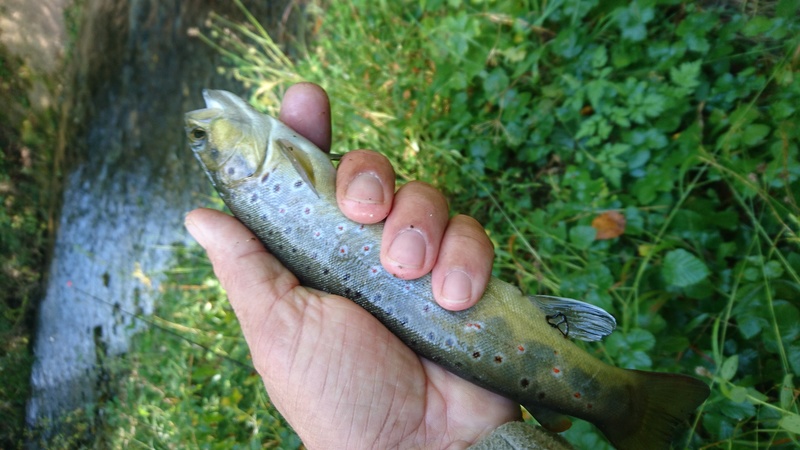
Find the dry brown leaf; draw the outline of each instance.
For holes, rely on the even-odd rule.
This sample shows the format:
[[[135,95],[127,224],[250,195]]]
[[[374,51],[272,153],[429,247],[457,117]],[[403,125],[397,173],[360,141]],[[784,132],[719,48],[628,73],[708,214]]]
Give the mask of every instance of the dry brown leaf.
[[[626,226],[626,219],[622,214],[616,211],[607,211],[594,218],[591,225],[597,232],[595,239],[600,240],[611,239],[616,238],[623,234]]]

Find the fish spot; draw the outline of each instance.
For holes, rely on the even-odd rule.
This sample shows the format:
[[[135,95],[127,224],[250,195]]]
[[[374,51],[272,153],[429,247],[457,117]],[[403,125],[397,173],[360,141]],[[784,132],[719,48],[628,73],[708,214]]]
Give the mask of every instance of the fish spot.
[[[352,299],[355,300],[363,298],[363,294],[359,291],[354,291],[352,295]]]
[[[529,379],[525,378],[522,378],[520,381],[520,385],[523,389],[527,389],[530,385],[530,383]]]
[[[256,202],[258,199],[258,195],[257,193],[253,193],[250,200],[252,201],[250,202]]]
[[[472,354],[472,358],[475,359],[479,359],[481,357],[481,353],[478,351],[474,351]]]
[[[521,344],[517,346],[517,350],[519,354],[525,353],[526,349],[522,344]]]
[[[386,314],[390,316],[394,314],[394,308],[391,306],[390,306],[385,309]]]
[[[278,208],[278,213],[281,214],[285,214],[287,211],[287,207],[284,205],[280,205]]]
[[[558,355],[558,351],[556,350],[554,350],[553,353],[554,355]]]
[[[445,345],[449,347],[453,347],[455,344],[454,340],[451,338],[446,338],[445,341]]]
[[[235,169],[233,167],[229,167],[227,170],[228,175],[233,175],[235,173]]]
[[[302,208],[302,212],[305,216],[309,216],[313,213],[313,209],[312,207],[308,205],[304,205]]]
[[[303,183],[302,181],[297,181],[294,183],[294,187],[297,188],[298,188],[302,187]]]
[[[292,253],[296,253],[297,252],[297,248],[293,247],[292,246],[291,251]]]
[[[266,172],[261,178],[261,183],[265,183],[268,179],[270,175],[270,172]]]
[[[433,332],[429,332],[427,336],[427,339],[430,341],[434,341],[436,338],[435,334]]]
[[[541,400],[542,400],[546,397],[546,393],[542,391],[538,393],[538,399]]]
[[[553,367],[551,373],[552,373],[554,377],[561,377],[563,374],[560,368],[556,367]]]
[[[591,403],[587,403],[586,407],[588,408],[586,409],[592,409],[593,407],[593,406]]]
[[[573,395],[574,398],[576,399],[580,399],[582,395],[581,394],[580,392],[575,392]]]
[[[323,273],[324,275],[328,275],[330,271],[328,270],[330,269],[327,268],[323,269]]]
[[[373,301],[376,302],[376,303],[381,301],[382,299],[382,294],[378,293],[373,295]]]
[[[337,234],[341,234],[345,232],[345,225],[339,224],[341,225],[337,225],[335,230]]]
[[[260,216],[261,220],[265,221],[267,218],[266,214],[263,214]]]
[[[341,247],[340,245],[338,252],[339,256],[345,256],[348,254],[349,250],[347,246],[346,245],[342,245]]]
[[[430,306],[429,304],[425,304],[422,309],[424,311],[422,312],[428,313],[430,310]]]
[[[501,355],[495,355],[494,358],[494,362],[497,364],[502,364],[503,362],[503,356]]]
[[[380,271],[381,270],[380,267],[376,266],[371,266],[368,270],[369,275],[374,276],[376,276]]]
[[[344,282],[345,281],[349,281],[350,277],[350,275],[351,274],[347,273],[345,274],[344,274],[342,278]]]
[[[320,238],[321,236],[321,232],[318,230],[314,232],[313,235],[316,238]]]
[[[350,288],[345,288],[344,292],[345,294],[345,296],[350,297],[351,293],[352,292]]]
[[[404,326],[408,324],[409,322],[409,318],[407,317],[403,317],[399,319],[400,324]]]
[[[465,324],[465,329],[468,331],[473,331],[477,332],[482,330],[483,326],[481,323],[475,322],[469,322]]]
[[[277,193],[278,192],[279,192],[281,188],[280,184],[275,184],[273,188],[273,191]]]

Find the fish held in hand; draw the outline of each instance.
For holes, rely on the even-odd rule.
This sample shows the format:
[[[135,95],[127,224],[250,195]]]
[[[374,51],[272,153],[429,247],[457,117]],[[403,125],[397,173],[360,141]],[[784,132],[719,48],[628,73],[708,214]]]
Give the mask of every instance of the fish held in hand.
[[[570,428],[569,415],[594,423],[619,450],[668,448],[672,434],[710,394],[707,384],[688,376],[620,369],[598,360],[574,344],[571,339],[597,341],[612,332],[617,323],[605,310],[576,300],[547,296],[525,296],[517,287],[492,277],[481,300],[470,309],[455,312],[442,309],[433,298],[430,275],[414,280],[400,280],[382,269],[379,257],[383,224],[363,225],[348,220],[338,209],[335,193],[335,169],[328,155],[278,120],[255,110],[238,96],[226,91],[204,90],[206,108],[186,113],[186,131],[189,145],[227,206],[304,285],[348,298],[368,311],[419,355],[476,384],[522,404],[544,427],[557,432]]]

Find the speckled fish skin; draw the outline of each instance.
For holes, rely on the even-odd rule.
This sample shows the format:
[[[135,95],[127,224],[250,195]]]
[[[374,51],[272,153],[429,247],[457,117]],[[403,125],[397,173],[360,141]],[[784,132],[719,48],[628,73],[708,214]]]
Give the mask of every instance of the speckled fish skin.
[[[569,424],[563,414],[584,419],[596,425],[618,449],[667,448],[675,427],[684,422],[710,392],[704,382],[686,376],[619,369],[594,358],[565,337],[565,330],[554,327],[544,311],[512,285],[492,277],[483,298],[473,308],[458,312],[445,311],[433,299],[430,275],[411,281],[400,280],[383,270],[379,258],[383,224],[361,225],[348,220],[338,208],[335,196],[335,170],[327,155],[276,119],[260,113],[229,92],[205,90],[207,108],[186,114],[186,128],[189,144],[227,206],[304,285],[349,298],[371,313],[416,353],[485,388],[519,402],[548,428],[562,432]]]

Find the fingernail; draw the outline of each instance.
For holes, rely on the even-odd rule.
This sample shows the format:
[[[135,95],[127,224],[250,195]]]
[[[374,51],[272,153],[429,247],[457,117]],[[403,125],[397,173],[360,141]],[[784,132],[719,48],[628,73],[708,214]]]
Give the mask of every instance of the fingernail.
[[[472,280],[463,270],[453,270],[446,275],[443,286],[442,293],[443,298],[448,301],[454,303],[465,303],[470,299],[472,292]]]
[[[421,267],[424,263],[426,251],[426,243],[424,238],[419,231],[412,229],[408,229],[397,235],[391,244],[388,252],[386,256],[400,268],[407,268],[416,269]]]
[[[353,179],[347,187],[346,192],[346,198],[366,204],[380,204],[384,202],[384,194],[383,187],[379,179],[374,175],[370,173],[361,173]]]

